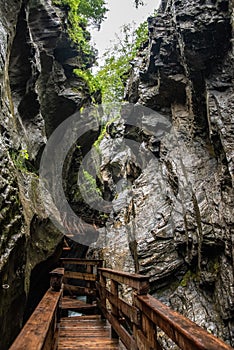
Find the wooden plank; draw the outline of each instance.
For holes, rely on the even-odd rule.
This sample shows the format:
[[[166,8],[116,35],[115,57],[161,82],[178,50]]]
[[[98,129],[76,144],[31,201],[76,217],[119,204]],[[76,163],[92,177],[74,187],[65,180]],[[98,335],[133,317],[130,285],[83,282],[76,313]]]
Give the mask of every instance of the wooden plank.
[[[96,281],[97,276],[94,274],[84,273],[80,272],[66,271],[65,272],[64,277],[67,278],[72,278],[81,280],[90,281]]]
[[[62,291],[57,292],[48,290],[39,304],[25,325],[16,339],[12,345],[9,350],[32,350],[53,349],[54,342],[53,335],[53,331],[54,323],[56,320],[55,316],[57,311]],[[47,336],[50,332],[50,337]]]
[[[73,318],[62,318],[60,325],[61,330],[60,335],[61,333],[58,346],[58,350],[71,350],[80,349],[87,350],[91,349],[110,350],[115,350],[119,349],[117,340],[110,339],[110,326],[107,322],[100,319],[100,317],[95,319],[86,316],[79,319],[78,316],[75,321],[71,321]]]
[[[52,275],[56,275],[63,276],[64,274],[64,268],[58,267],[60,268],[57,268],[53,270],[48,274]]]
[[[106,278],[101,274],[100,274],[100,286],[101,288],[99,289],[100,297],[100,304],[105,310],[107,306],[106,303],[106,299],[105,294],[101,293],[106,289]],[[96,286],[98,286],[99,284],[98,282],[96,282]],[[104,314],[101,315],[104,317]],[[99,309],[102,310],[102,308]]]
[[[125,284],[135,289],[136,289],[137,293],[140,294],[147,294],[149,290],[149,277],[138,274],[132,274],[124,272],[109,269],[103,268],[99,268],[98,271],[105,277],[115,281],[122,284]]]
[[[60,262],[64,265],[65,264],[69,264],[86,265],[93,265],[102,266],[103,262],[103,260],[97,259],[88,260],[90,259],[69,258],[60,258]]]
[[[85,311],[89,310],[92,311],[96,311],[96,305],[88,304],[80,300],[75,299],[67,296],[64,296],[62,300],[62,304],[61,306],[62,310],[68,310]]]
[[[112,305],[116,305],[119,310],[126,316],[130,319],[131,322],[139,326],[140,324],[141,316],[139,310],[135,307],[129,304],[120,298],[116,299],[112,293],[106,289],[102,288],[100,284],[97,282],[96,284],[99,291],[103,296],[103,297],[107,298]]]
[[[119,310],[117,306],[118,296],[118,283],[115,281],[111,280],[111,286],[110,286],[112,297],[115,302],[114,301],[111,305],[111,313],[118,321],[119,317]],[[111,334],[112,338],[118,338],[118,335],[115,330],[114,327],[111,327]]]
[[[127,349],[128,350],[138,350],[137,347],[136,343],[132,336],[120,325],[119,321],[104,308],[100,305],[101,309],[102,307],[102,312],[115,330],[116,332],[119,336],[121,340]]]
[[[214,336],[185,317],[162,303],[158,300],[149,295],[137,295],[135,298],[136,305],[141,311],[144,314],[151,320],[160,328],[183,350],[233,350],[233,348]]]
[[[152,345],[145,336],[142,331],[138,329],[135,335],[137,345],[139,350],[158,350],[161,348],[152,346]]]
[[[157,341],[157,337],[156,326],[145,314],[142,314],[142,334],[145,335],[145,336],[150,347],[151,348],[156,350],[160,350],[161,348]],[[138,334],[138,331],[137,332]]]
[[[101,316],[99,315],[86,315],[84,316],[79,316],[67,317],[61,318],[61,322],[73,322],[78,320],[79,321],[86,321],[90,322],[90,320],[96,320],[94,321],[99,320],[101,320]]]
[[[87,295],[96,296],[96,289],[84,287],[76,286],[68,284],[64,284],[63,287],[64,291],[66,291],[74,293],[76,295]]]

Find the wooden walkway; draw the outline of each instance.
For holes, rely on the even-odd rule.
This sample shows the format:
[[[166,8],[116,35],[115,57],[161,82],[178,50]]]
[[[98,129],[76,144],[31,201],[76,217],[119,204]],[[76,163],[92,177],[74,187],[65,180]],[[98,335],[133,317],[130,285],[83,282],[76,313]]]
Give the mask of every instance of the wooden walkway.
[[[233,350],[233,348],[180,314],[154,298],[149,293],[149,277],[131,273],[102,268],[102,260],[74,259],[61,259],[61,267],[51,271],[51,287],[46,293],[12,345],[9,350],[87,350],[91,349],[102,350],[114,349],[137,350],[163,350],[157,334],[158,330],[162,330],[181,350]],[[130,297],[126,300],[121,293],[122,285],[127,286],[131,292]],[[78,312],[77,316],[71,316],[71,311]]]
[[[72,350],[76,349],[83,350],[95,349],[100,350],[115,350],[119,349],[119,340],[111,338],[111,328],[109,324],[106,320],[102,320],[100,316],[96,315],[92,316],[88,316],[66,317],[62,318],[60,322],[60,330],[59,335],[58,350]]]

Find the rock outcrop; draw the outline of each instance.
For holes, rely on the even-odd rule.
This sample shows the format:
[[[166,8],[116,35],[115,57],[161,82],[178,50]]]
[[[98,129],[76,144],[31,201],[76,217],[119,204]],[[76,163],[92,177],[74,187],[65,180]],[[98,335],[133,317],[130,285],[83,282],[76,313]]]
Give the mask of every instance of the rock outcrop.
[[[106,259],[107,267],[150,275],[152,294],[234,346],[233,321],[234,316],[233,243],[233,76],[233,0],[164,0],[156,17],[149,18],[149,42],[135,59],[126,91],[126,98],[132,105],[126,107],[126,115],[139,105],[146,109],[140,117],[135,113],[130,124],[123,118],[110,117],[98,138],[99,130],[83,135],[79,147],[74,147],[65,161],[63,183],[66,195],[74,212],[91,224],[93,232],[99,227],[99,238],[90,250],[90,254]],[[84,80],[73,76],[73,69],[91,65],[66,34],[66,20],[62,11],[50,0],[0,1],[0,91],[1,95],[0,126],[0,186],[1,190],[0,211],[1,238],[0,243],[0,338],[4,340],[1,349],[7,349],[33,306],[32,294],[35,290],[43,292],[47,285],[43,278],[52,267],[61,251],[62,234],[50,221],[43,205],[38,188],[41,156],[48,139],[58,125],[75,112],[91,103],[90,89]],[[99,189],[93,185],[94,179],[86,174],[95,191],[103,194],[105,199],[114,202],[111,213],[101,213],[85,203],[78,188],[77,175],[82,157],[89,152],[94,142],[97,156],[90,157],[89,163],[95,162]],[[158,333],[164,349],[175,349],[162,334]]]
[[[145,128],[124,126],[124,121],[114,122],[99,145],[102,155],[101,174],[107,193],[122,200],[124,189],[118,191],[114,184],[122,177],[128,182],[128,188],[131,198],[122,205],[122,209],[112,212],[96,246],[99,247],[99,257],[106,259],[108,267],[129,271],[139,271],[150,276],[151,286],[151,293],[229,343],[234,344],[233,321],[234,314],[233,261],[233,114],[234,109],[233,92],[232,14],[234,2],[223,0],[210,0],[192,1],[169,0],[163,1],[157,16],[149,18],[149,44],[139,55],[133,64],[133,68],[126,92],[126,98],[129,102],[151,108],[171,123],[171,130],[160,139],[147,135]],[[138,151],[145,147],[155,155],[156,163],[148,162],[139,172],[139,166],[128,154],[129,148],[125,138],[135,140],[139,146]],[[174,348],[167,344],[163,335],[161,335],[165,349]],[[153,117],[149,114],[148,123],[154,128]],[[117,142],[119,146],[116,152],[114,146]],[[122,153],[117,155],[121,147]]]
[[[19,331],[23,322],[26,306],[28,304],[26,316],[39,300],[48,285],[48,281],[44,278],[53,267],[61,251],[63,235],[52,225],[42,204],[38,189],[39,178],[38,173],[41,154],[48,137],[61,122],[85,104],[89,104],[91,99],[88,86],[83,80],[73,77],[73,68],[79,68],[84,62],[82,55],[78,52],[75,45],[69,38],[65,29],[66,23],[63,12],[50,1],[39,0],[35,1],[6,1],[0,0],[0,80],[1,105],[0,114],[0,187],[1,191],[0,208],[0,225],[1,229],[0,248],[0,326],[1,350],[8,349],[9,345]]]

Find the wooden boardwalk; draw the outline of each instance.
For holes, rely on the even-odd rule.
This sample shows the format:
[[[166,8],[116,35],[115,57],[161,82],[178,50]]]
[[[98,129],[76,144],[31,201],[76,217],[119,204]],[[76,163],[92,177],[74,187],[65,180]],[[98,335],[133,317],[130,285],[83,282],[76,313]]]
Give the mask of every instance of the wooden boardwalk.
[[[95,315],[91,316],[87,316],[67,317],[62,318],[60,322],[60,328],[59,337],[58,350],[72,350],[76,349],[83,350],[95,349],[100,350],[115,350],[119,349],[119,340],[111,338],[111,328],[109,324],[106,320],[102,320],[99,315]]]
[[[12,345],[9,350],[87,350],[91,349],[102,350],[120,349],[135,350],[162,350],[160,339],[157,335],[158,329],[162,330],[181,350],[234,350],[233,348],[180,314],[148,294],[149,288],[149,277],[130,273],[103,268],[101,260],[78,259],[67,258],[60,261],[64,266],[51,271],[51,287],[46,293]],[[122,284],[131,289],[131,298],[125,299],[121,293]],[[71,311],[78,312],[77,316],[71,316]],[[78,271],[74,271],[76,265],[81,266]]]

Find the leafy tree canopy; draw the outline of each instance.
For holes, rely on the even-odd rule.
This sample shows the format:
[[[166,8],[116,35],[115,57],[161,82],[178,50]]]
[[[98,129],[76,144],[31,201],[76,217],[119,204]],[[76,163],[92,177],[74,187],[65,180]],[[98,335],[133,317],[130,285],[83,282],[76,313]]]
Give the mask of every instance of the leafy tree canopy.
[[[55,4],[68,9],[68,14],[71,12],[77,15],[77,19],[81,20],[87,24],[92,24],[98,27],[99,29],[101,22],[105,19],[105,15],[108,10],[106,6],[105,0],[54,0]]]
[[[135,0],[135,5],[137,9],[140,5],[144,5],[144,1],[140,0]]]
[[[95,77],[88,68],[92,65],[93,59],[95,55],[95,51],[90,45],[90,35],[87,29],[87,25],[94,25],[99,29],[102,21],[103,21],[108,10],[106,6],[106,0],[53,0],[53,3],[58,6],[66,12],[68,21],[67,25],[68,33],[72,40],[76,43],[78,48],[83,54],[83,65],[79,69],[73,70],[75,74],[87,82],[91,92],[95,94],[95,91],[101,90],[103,98],[103,102],[120,101],[123,99],[125,85],[131,69],[131,62],[135,57],[142,44],[147,41],[148,35],[147,22],[142,23],[137,29],[135,24],[124,25],[119,35],[116,34],[116,40],[111,48],[107,50],[104,56],[105,63]],[[141,5],[144,5],[144,0],[132,0],[137,8]]]
[[[99,29],[102,22],[106,17],[105,16],[105,15],[108,10],[106,6],[105,5],[105,0],[80,0],[79,9],[80,13],[84,16],[88,23],[94,25]]]
[[[84,54],[88,56],[93,56],[94,52],[93,48],[89,45],[90,35],[86,28],[89,23],[90,24],[94,25],[99,29],[101,22],[105,19],[105,15],[108,10],[105,4],[105,0],[53,0],[54,4],[60,7],[67,13],[68,25],[68,33],[71,38],[77,45]]]
[[[126,25],[121,28],[120,36],[116,34],[116,40],[112,47],[105,52],[105,62],[99,71],[96,76],[102,91],[102,98],[103,102],[122,101],[124,96],[124,91],[127,80],[129,76],[131,68],[131,63],[136,56],[140,48],[143,44],[147,42],[148,38],[148,27],[147,22],[143,22],[137,29],[135,23]]]

